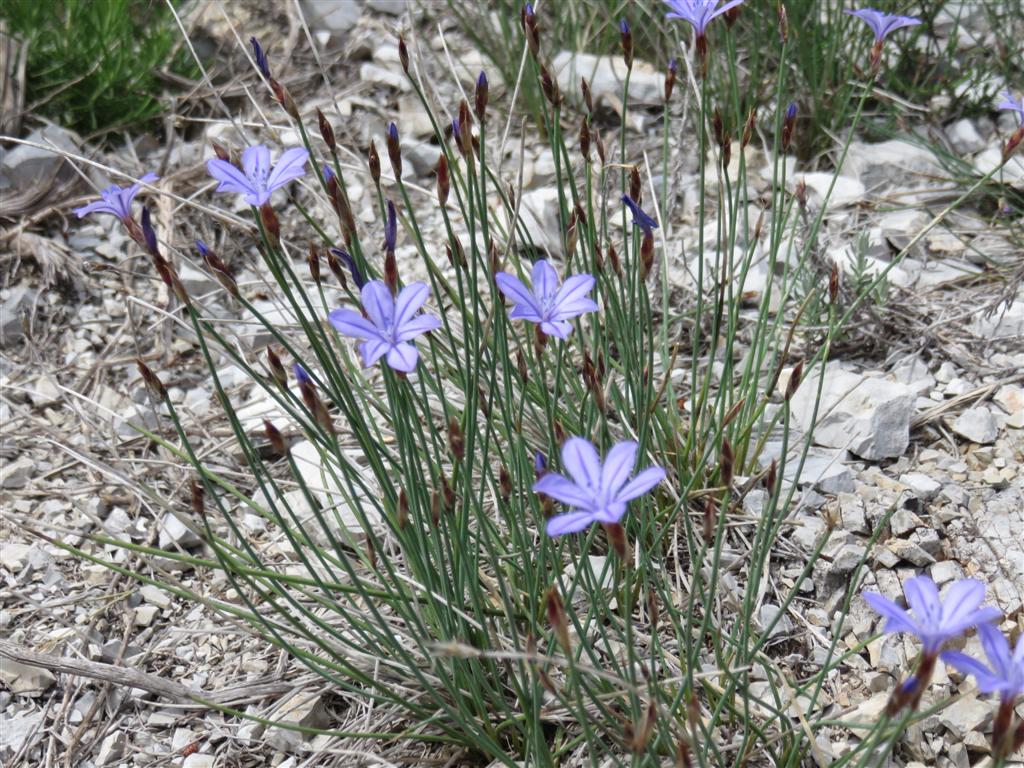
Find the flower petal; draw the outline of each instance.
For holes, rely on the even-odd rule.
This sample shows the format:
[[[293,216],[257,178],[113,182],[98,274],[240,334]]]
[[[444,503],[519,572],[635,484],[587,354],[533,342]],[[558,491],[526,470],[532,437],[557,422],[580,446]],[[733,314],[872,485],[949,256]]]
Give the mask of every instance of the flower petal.
[[[335,309],[329,313],[328,320],[337,331],[347,336],[364,339],[373,339],[382,340],[380,332],[370,321],[355,311],[348,309]]]
[[[392,345],[385,340],[377,338],[366,341],[359,345],[359,351],[363,359],[364,367],[369,367],[373,365],[383,356],[391,350]]]
[[[531,277],[533,294],[538,299],[538,304],[542,304],[547,298],[556,295],[558,288],[558,277],[557,273],[547,260],[541,259],[534,264]]]
[[[285,151],[281,156],[267,179],[268,191],[272,192],[291,181],[304,175],[309,155],[308,150],[302,147],[295,147]]]
[[[909,615],[906,610],[891,600],[878,593],[865,592],[862,596],[872,609],[887,620],[883,629],[884,633],[901,632],[906,632],[916,635],[920,632],[919,626]]]
[[[409,341],[423,334],[441,327],[442,323],[440,319],[434,316],[425,314],[421,314],[396,329],[395,338],[397,342],[404,342]]]
[[[616,495],[616,500],[624,503],[636,498],[648,492],[661,482],[667,475],[663,468],[654,466],[646,469],[639,473],[628,483],[620,489]]]
[[[509,319],[522,319],[537,323],[541,323],[543,319],[534,309],[532,306],[524,304],[517,304],[509,311]]]
[[[1007,686],[1009,681],[1004,677],[992,671],[981,662],[961,652],[955,651],[946,651],[941,654],[942,660],[963,674],[975,677],[981,692],[986,694],[1004,690]]]
[[[567,277],[563,284],[556,293],[555,300],[555,306],[557,307],[563,304],[574,302],[578,299],[583,298],[591,291],[596,281],[592,275],[584,273]]]
[[[406,342],[400,342],[392,347],[387,354],[387,362],[389,366],[395,370],[407,373],[412,372],[415,368],[418,361],[418,352],[415,346]]]
[[[987,656],[994,671],[1004,677],[1009,678],[1013,664],[1009,643],[1004,634],[992,624],[985,623],[978,626],[978,632]]]
[[[932,579],[926,576],[919,576],[907,580],[904,586],[904,591],[907,602],[915,617],[922,627],[931,630],[938,626],[942,620],[942,606],[937,588]]]
[[[985,593],[985,584],[975,579],[962,579],[952,584],[946,592],[941,607],[941,621],[943,625],[960,621],[965,617],[973,613],[984,599]]]
[[[230,192],[240,194],[255,195],[256,191],[249,179],[235,166],[229,162],[214,158],[207,161],[206,165],[209,175],[220,182],[215,192]]]
[[[104,199],[100,199],[72,211],[80,218],[93,213],[108,213],[116,216],[120,216],[119,210],[117,209]]]
[[[561,450],[562,464],[575,483],[592,494],[600,488],[601,469],[601,461],[594,446],[586,439],[579,437],[571,437],[566,441]]]
[[[428,285],[422,282],[414,282],[404,287],[400,292],[395,300],[394,319],[395,328],[400,328],[413,317],[426,301],[430,294],[430,289]]]
[[[540,308],[532,292],[516,277],[506,272],[501,272],[495,276],[495,282],[501,292],[518,306],[527,307],[539,318]]]
[[[599,486],[604,498],[609,499],[613,498],[617,490],[627,481],[635,466],[638,444],[632,441],[626,441],[616,444],[606,455],[601,470]]]
[[[627,503],[616,502],[606,506],[595,512],[594,517],[595,521],[608,524],[619,523],[627,510]]]
[[[559,502],[568,506],[587,509],[592,506],[594,502],[593,496],[588,490],[579,486],[568,479],[555,473],[549,472],[536,481],[532,488],[535,493],[541,493],[549,496]]]
[[[575,511],[551,517],[547,522],[546,527],[546,532],[549,537],[554,537],[580,531],[592,524],[593,519],[589,512]]]
[[[391,292],[381,280],[373,280],[366,283],[361,290],[361,298],[362,304],[372,322],[383,332],[392,327],[394,314],[394,302]]]
[[[552,314],[552,319],[558,321],[562,321],[577,317],[581,314],[598,311],[599,307],[594,301],[588,298],[581,298],[574,301],[563,304],[559,304]]]
[[[566,340],[572,331],[572,324],[566,321],[541,321],[541,329],[546,335],[561,339]]]

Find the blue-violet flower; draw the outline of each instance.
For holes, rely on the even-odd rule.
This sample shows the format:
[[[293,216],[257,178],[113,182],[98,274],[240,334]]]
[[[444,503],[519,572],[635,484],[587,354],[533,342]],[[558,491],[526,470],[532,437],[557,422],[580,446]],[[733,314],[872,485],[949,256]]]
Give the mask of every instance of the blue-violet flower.
[[[981,662],[958,651],[946,651],[941,654],[942,660],[966,675],[974,675],[981,693],[998,693],[1004,699],[1014,700],[1024,694],[1024,633],[1019,637],[1012,653],[1007,638],[993,624],[981,624],[977,630],[991,666],[986,666]]]
[[[92,213],[106,213],[114,215],[124,221],[132,220],[131,209],[132,201],[141,189],[141,183],[136,183],[128,187],[121,187],[113,185],[101,191],[101,199],[74,210],[79,219]],[[147,173],[140,178],[140,182],[150,184],[158,180],[158,176],[153,173]]]
[[[581,437],[572,437],[566,441],[561,450],[562,466],[571,479],[552,472],[543,475],[532,487],[535,492],[544,494],[573,508],[570,512],[554,516],[547,521],[546,532],[551,537],[580,531],[595,522],[609,524],[618,523],[626,512],[628,502],[648,492],[666,477],[665,469],[656,466],[648,467],[629,480],[636,463],[638,443],[630,441],[618,443],[606,454],[603,464],[593,444]]]
[[[901,28],[918,25],[922,23],[920,19],[906,16],[888,14],[874,9],[859,9],[857,10],[844,10],[846,14],[854,16],[864,21],[874,32],[876,44],[881,42],[887,35],[896,30]]]
[[[698,37],[704,37],[707,26],[714,18],[741,4],[744,0],[731,0],[718,8],[720,0],[662,0],[671,9],[666,15],[666,19],[683,19],[692,25]]]
[[[623,203],[627,206],[632,214],[634,225],[642,229],[645,234],[650,234],[653,230],[658,228],[658,224],[656,220],[645,212],[629,195],[623,195],[621,199]]]
[[[231,192],[245,195],[245,199],[248,204],[259,207],[268,202],[273,192],[291,181],[304,175],[309,152],[303,147],[295,147],[284,151],[276,164],[271,168],[269,149],[262,145],[248,147],[242,154],[242,164],[244,172],[229,162],[215,158],[207,161],[207,168],[210,175],[220,182],[216,192]]]
[[[1001,616],[999,609],[992,607],[978,608],[985,596],[985,587],[982,582],[971,579],[963,579],[952,584],[947,590],[945,599],[940,598],[938,588],[928,576],[919,576],[907,580],[904,586],[906,599],[913,616],[908,611],[882,595],[875,593],[864,593],[864,598],[874,610],[887,619],[884,629],[884,633],[905,632],[915,635],[922,641],[924,654],[932,656],[938,653],[945,642],[961,635],[969,628],[998,620]]]
[[[441,320],[431,315],[423,314],[413,317],[429,297],[430,289],[425,283],[415,282],[405,286],[395,298],[383,281],[371,280],[361,288],[361,301],[367,317],[349,309],[335,309],[329,313],[329,321],[340,333],[365,340],[358,346],[365,366],[369,367],[386,355],[386,361],[391,368],[406,373],[415,369],[418,359],[418,350],[409,341],[441,326]]]
[[[568,277],[561,286],[555,269],[545,260],[537,260],[532,269],[532,289],[528,287],[516,277],[504,271],[495,276],[495,282],[502,293],[515,303],[509,314],[509,319],[524,319],[539,325],[544,334],[566,340],[571,333],[572,326],[569,320],[585,313],[597,311],[599,306],[587,296],[595,284],[594,276],[585,273]]]
[[[1010,110],[1016,112],[1022,125],[1024,125],[1024,98],[1020,99],[1015,99],[1011,91],[1007,88],[1003,94],[1003,100],[998,104],[997,108],[1001,110]]]

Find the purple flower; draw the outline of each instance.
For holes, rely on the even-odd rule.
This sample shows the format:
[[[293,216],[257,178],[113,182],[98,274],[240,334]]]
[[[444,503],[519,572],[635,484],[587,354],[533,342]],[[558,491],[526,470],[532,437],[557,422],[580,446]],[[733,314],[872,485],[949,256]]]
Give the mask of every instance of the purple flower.
[[[741,4],[745,0],[731,0],[721,7],[718,7],[720,0],[662,0],[671,10],[665,17],[669,19],[681,19],[687,21],[693,26],[698,37],[704,37],[707,25],[716,17]]]
[[[408,373],[415,369],[419,353],[410,340],[441,326],[441,321],[434,316],[423,314],[413,317],[430,295],[430,289],[425,283],[417,282],[405,286],[395,299],[382,281],[374,280],[366,283],[361,290],[361,299],[367,318],[350,309],[336,309],[329,313],[329,321],[339,333],[366,340],[358,346],[365,366],[369,367],[386,354],[387,364],[395,370]]]
[[[573,508],[570,512],[553,517],[547,522],[546,533],[552,537],[582,530],[595,522],[611,524],[618,523],[626,512],[628,502],[648,492],[665,478],[665,470],[656,466],[648,467],[629,480],[636,463],[638,444],[630,441],[617,444],[607,453],[603,465],[594,446],[583,437],[571,437],[561,448],[562,467],[570,474],[570,479],[554,473],[545,474],[532,486],[535,492],[545,494]]]
[[[624,36],[629,35],[631,31],[627,19],[620,19],[620,34]]]
[[[390,140],[394,142],[399,142],[399,133],[395,122],[391,122],[388,126],[387,130]]]
[[[534,456],[534,472],[539,475],[546,472],[547,466],[546,458],[543,452],[537,451]]]
[[[293,372],[298,383],[301,384],[308,384],[312,383],[311,377],[301,364],[295,363],[293,366]]]
[[[195,246],[201,257],[205,258],[210,252],[209,247],[201,240],[197,239],[195,242]]]
[[[963,674],[975,676],[981,693],[997,693],[1005,700],[1013,701],[1024,693],[1024,635],[1020,636],[1012,653],[1007,638],[992,624],[982,624],[977,629],[991,667],[987,667],[977,660],[957,651],[946,651],[940,657]]]
[[[645,212],[629,195],[623,195],[621,199],[624,204],[629,208],[633,216],[633,221],[634,225],[641,228],[646,234],[650,234],[652,230],[658,228],[658,224],[656,220]]]
[[[940,598],[938,590],[932,579],[926,576],[918,576],[907,580],[904,587],[906,599],[913,616],[909,612],[892,601],[877,593],[864,593],[864,598],[874,610],[886,618],[884,633],[907,632],[916,636],[921,640],[925,654],[936,655],[947,640],[960,636],[970,627],[998,620],[1002,613],[994,607],[978,608],[984,598],[985,586],[981,581],[965,579],[956,582],[949,587],[944,600]]]
[[[347,266],[351,273],[356,286],[361,289],[367,283],[359,270],[352,256],[345,250],[331,247],[329,250]]]
[[[387,212],[385,226],[385,251],[395,251],[397,236],[397,229],[396,210],[392,201],[388,200],[386,204]]]
[[[873,9],[860,9],[858,10],[844,10],[846,14],[855,16],[867,23],[874,33],[876,44],[881,42],[887,35],[896,30],[905,27],[922,24],[921,20],[911,17],[887,14]]]
[[[325,183],[329,185],[331,181],[334,177],[334,172],[328,164],[324,163],[322,166],[322,172],[323,178]]]
[[[262,145],[248,147],[243,153],[242,162],[244,173],[231,163],[215,158],[207,161],[207,168],[210,175],[221,183],[215,191],[244,194],[246,202],[257,207],[268,202],[273,192],[291,181],[304,175],[309,152],[304,148],[296,147],[284,151],[276,164],[271,170],[269,149]]]
[[[1003,100],[998,104],[997,108],[1001,110],[1011,110],[1016,112],[1022,125],[1024,125],[1024,99],[1016,100],[1010,90],[1006,89],[1003,94]]]
[[[152,225],[148,207],[144,206],[141,217],[141,227],[148,252],[152,254],[158,254],[158,250],[157,237],[154,229]]]
[[[271,77],[268,61],[264,51],[257,39],[253,35],[250,39],[257,65],[264,78],[270,81]]]
[[[501,292],[515,303],[509,314],[509,319],[524,319],[538,324],[544,334],[566,340],[573,329],[570,320],[584,313],[598,311],[598,305],[587,296],[595,284],[594,276],[585,273],[568,277],[560,287],[557,272],[546,260],[539,260],[534,264],[532,272],[532,290],[510,273],[502,272],[495,276],[495,281]]]
[[[110,186],[101,192],[101,199],[74,210],[79,219],[91,213],[109,213],[125,221],[131,219],[131,203],[142,187],[140,183],[136,183],[128,187]],[[141,177],[140,182],[150,184],[160,178],[152,173],[148,173]]]

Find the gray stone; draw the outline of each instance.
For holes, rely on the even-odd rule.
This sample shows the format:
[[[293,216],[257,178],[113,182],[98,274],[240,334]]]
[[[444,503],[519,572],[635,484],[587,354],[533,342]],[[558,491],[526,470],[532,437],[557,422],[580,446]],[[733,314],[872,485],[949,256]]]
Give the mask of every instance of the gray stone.
[[[188,756],[182,764],[182,768],[215,768],[216,763],[216,759],[215,755],[200,753],[195,753]]]
[[[829,209],[842,207],[854,204],[864,199],[866,191],[865,185],[857,178],[839,175],[828,172],[797,173],[787,184],[792,192],[801,181],[805,184],[809,194],[809,203],[819,209],[826,201]]]
[[[899,558],[920,567],[928,566],[935,562],[935,559],[919,545],[909,540],[899,539],[892,539],[885,543],[889,551]]]
[[[43,725],[44,712],[21,713],[10,717],[8,706],[0,707],[0,757],[5,764],[24,748],[29,738],[40,731]]]
[[[298,691],[285,699],[272,713],[271,718],[277,722],[313,728],[324,728],[328,721],[328,715],[320,695],[306,691]],[[295,752],[306,738],[303,733],[272,726],[266,731],[265,740],[272,747],[284,752]]]
[[[563,50],[554,57],[551,68],[563,95],[577,102],[581,100],[580,89],[581,76],[587,79],[595,102],[620,106],[623,93],[623,86],[627,69],[621,55],[600,56]],[[656,70],[651,64],[635,59],[630,77],[628,97],[630,104],[660,105],[664,97],[664,73]]]
[[[974,696],[965,696],[939,711],[939,720],[955,737],[962,740],[968,732],[981,731],[991,721],[993,714],[993,707],[989,702],[983,701]]]
[[[97,765],[102,766],[113,766],[121,759],[124,753],[127,742],[126,736],[124,730],[116,730],[105,737],[101,743],[98,753],[97,760]]]
[[[916,497],[924,501],[928,501],[935,497],[942,488],[941,483],[922,473],[918,472],[904,473],[899,477],[899,481],[910,488],[914,493]]]
[[[341,3],[337,0],[301,0],[301,5],[306,18],[312,28],[339,35],[349,32],[359,19],[362,13],[362,5],[361,0],[345,0]]]
[[[767,629],[781,612],[781,607],[773,604],[763,604],[758,614],[758,622],[759,628],[763,631]],[[772,628],[769,636],[774,637],[787,634],[793,629],[792,622],[788,616],[782,615]]]
[[[985,142],[971,120],[964,118],[954,123],[947,128],[947,134],[955,151],[961,155],[977,153],[986,147]]]
[[[50,671],[44,668],[31,666],[3,657],[0,661],[0,679],[13,695],[39,696],[55,683],[56,678]]]
[[[23,488],[27,483],[32,474],[35,467],[35,462],[30,458],[26,456],[22,456],[12,462],[3,462],[0,468],[0,488],[9,489],[14,489]]]
[[[163,516],[159,533],[158,544],[160,548],[165,550],[194,547],[203,541],[193,526],[187,525],[176,514],[169,512]]]
[[[974,443],[983,444],[989,444],[994,442],[998,434],[998,426],[990,410],[982,405],[966,410],[952,422],[952,429],[958,434]]]
[[[807,376],[792,399],[793,412],[802,430],[806,432],[813,430],[813,439],[817,444],[833,448],[845,448],[864,459],[875,460],[902,456],[909,443],[909,424],[914,411],[914,394],[910,388],[897,382],[876,378],[868,378],[844,369],[837,363],[829,363],[824,372],[825,379],[818,411],[817,425],[812,423],[818,380],[814,372]]]
[[[25,283],[21,283],[8,290],[0,301],[0,348],[12,346],[24,338],[24,320],[31,311],[36,298],[36,292]]]
[[[862,545],[854,543],[849,543],[843,545],[834,556],[831,566],[831,573],[834,575],[844,576],[853,572],[861,562],[867,552],[866,548]]]
[[[950,560],[946,560],[933,564],[929,569],[929,574],[934,582],[940,587],[947,583],[964,578],[964,573],[963,569],[957,562]]]

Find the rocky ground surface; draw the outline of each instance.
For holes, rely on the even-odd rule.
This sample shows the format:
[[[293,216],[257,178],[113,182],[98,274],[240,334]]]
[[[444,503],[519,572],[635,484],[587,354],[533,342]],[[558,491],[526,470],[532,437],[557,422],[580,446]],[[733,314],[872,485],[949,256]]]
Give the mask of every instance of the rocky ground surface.
[[[215,450],[230,438],[192,338],[166,314],[173,301],[113,218],[72,219],[68,211],[92,194],[79,171],[100,188],[108,184],[104,170],[23,145],[1,156],[6,199],[0,298],[0,500],[2,504],[0,627],[7,642],[80,664],[72,669],[34,666],[5,656],[0,664],[0,764],[12,766],[351,766],[375,747],[358,739],[310,738],[179,701],[146,675],[215,694],[228,706],[305,725],[358,730],[371,714],[287,663],[285,658],[204,609],[60,550],[32,533],[44,533],[76,546],[97,531],[168,551],[197,549],[198,536],[152,497],[185,497],[185,473],[133,429],[167,427],[139,379],[134,360],[142,355],[159,371],[192,431]],[[807,658],[819,658],[832,641],[833,617],[865,552],[870,568],[863,585],[897,599],[908,576],[927,572],[940,586],[963,576],[978,576],[1017,632],[1024,621],[1024,299],[1019,280],[1021,245],[990,215],[964,208],[926,235],[889,276],[886,301],[857,317],[850,344],[828,365],[817,430],[797,486],[786,532],[777,549],[778,585],[789,587],[827,525],[837,530],[800,589],[805,599],[775,626],[779,644],[790,642]],[[439,153],[429,122],[401,74],[394,31],[410,25],[402,2],[307,3],[303,6],[336,88],[308,88],[300,107],[305,115],[320,107],[334,118],[340,145],[348,147],[349,192],[361,226],[377,228],[376,201],[364,169],[364,149],[391,119],[401,126],[406,171],[428,239],[443,231],[430,174]],[[822,254],[847,270],[882,267],[951,200],[949,172],[929,150],[902,141],[854,142],[842,167],[820,241]],[[247,297],[268,314],[289,321],[249,243],[238,243],[230,218],[217,223],[178,204],[184,198],[210,205],[212,186],[203,167],[212,140],[238,143],[231,122],[183,117],[179,139],[163,147],[143,136],[119,152],[97,153],[57,126],[37,127],[28,138],[138,175],[156,168],[164,196],[152,200],[160,240],[180,245],[199,237],[235,260],[236,279]],[[918,726],[901,751],[902,764],[966,768],[984,762],[994,706],[941,667],[927,699],[956,701]],[[851,674],[832,680],[816,706],[833,708],[836,719],[872,719],[916,651],[910,639],[887,635],[850,658]],[[501,158],[509,179],[522,175],[522,206],[537,244],[558,256],[564,244],[553,209],[555,174],[551,150],[511,133]],[[681,293],[692,286],[697,180],[692,146],[673,136],[670,186],[675,204],[662,231],[669,281]],[[425,79],[444,114],[470,86],[485,61],[446,26],[444,39],[427,23],[416,40]],[[268,341],[257,326],[237,323],[237,311],[184,248],[173,254],[185,285],[253,357]],[[951,122],[942,139],[967,163],[986,172],[1011,128],[1006,114],[990,120]],[[631,143],[659,158],[660,117],[642,107],[660,103],[662,74],[638,64],[632,82]],[[619,82],[612,61],[565,52],[554,60],[566,94],[582,71],[614,119]],[[278,147],[296,144],[296,136],[248,107],[243,88],[258,82],[237,50],[238,84],[224,99],[253,120],[252,134]],[[227,360],[220,374],[254,431],[267,417],[291,428]],[[228,593],[223,580],[150,558],[161,578],[212,596]],[[207,15],[208,35],[271,33],[267,21],[240,8],[235,18]],[[877,633],[877,619],[856,599],[839,644],[852,648]],[[790,184],[806,184],[810,210],[817,208],[832,176],[793,163]],[[771,191],[772,175],[761,152],[749,150],[746,181],[752,200]],[[814,371],[794,397],[796,430],[811,429]],[[837,759],[850,749],[849,734],[836,730],[817,739],[823,754]],[[136,568],[144,556],[90,542],[85,551]],[[408,242],[398,252],[404,280],[425,277],[424,266]],[[93,661],[142,673],[123,685],[89,672]],[[737,293],[762,291],[769,265],[759,260]],[[252,515],[241,526],[270,549],[279,545]],[[1024,163],[1016,159],[1003,172],[1007,183],[1024,186]],[[305,186],[296,193],[330,220],[315,189]],[[284,47],[300,46],[301,25],[290,16]],[[780,610],[768,594],[759,614],[769,623]],[[439,752],[424,760],[458,766],[460,755]],[[745,501],[745,512],[757,516],[764,499],[754,492]],[[293,64],[294,80],[317,70],[305,61]],[[500,105],[504,86],[492,75],[492,92]],[[295,212],[282,228],[302,229]],[[769,441],[764,461],[783,449]],[[605,141],[616,142],[613,118]]]

